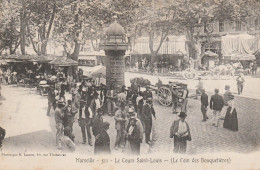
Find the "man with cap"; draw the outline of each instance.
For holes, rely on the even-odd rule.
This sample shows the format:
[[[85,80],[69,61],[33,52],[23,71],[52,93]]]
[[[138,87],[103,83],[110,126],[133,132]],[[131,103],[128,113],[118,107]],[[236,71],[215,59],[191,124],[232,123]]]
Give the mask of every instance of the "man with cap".
[[[219,89],[215,89],[215,94],[211,96],[210,103],[210,109],[213,110],[213,126],[214,124],[217,128],[219,124],[220,114],[222,109],[224,105],[224,101],[222,96],[217,93],[219,93]]]
[[[110,143],[110,138],[107,132],[107,131],[109,128],[110,124],[108,122],[104,122],[103,125],[101,132],[96,137],[94,148],[94,153],[97,154],[111,154]]]
[[[62,148],[61,143],[61,139],[63,135],[63,128],[64,128],[63,126],[64,112],[63,113],[64,105],[65,105],[63,101],[58,101],[58,106],[55,110],[55,115],[56,127],[57,131],[56,136],[56,144],[58,149],[62,149],[61,146]]]
[[[70,127],[72,133],[73,129],[74,118],[77,112],[77,111],[76,107],[72,104],[72,100],[69,99],[67,102],[67,104],[64,109],[64,127]]]
[[[208,96],[205,92],[205,90],[203,87],[201,90],[202,95],[201,93],[201,111],[203,116],[203,120],[201,121],[206,121],[208,118],[207,114],[208,100]]]
[[[83,139],[83,143],[81,144],[86,144],[86,131],[87,129],[88,143],[91,147],[92,145],[91,140],[92,136],[91,138],[91,133],[90,129],[92,120],[92,110],[91,112],[89,108],[86,104],[86,101],[82,100],[80,102],[79,115],[79,119],[78,121],[79,125],[81,128],[82,135]]]
[[[127,117],[125,109],[125,104],[122,102],[121,101],[120,107],[116,112],[114,117],[115,121],[115,128],[117,132],[115,145],[115,149],[118,150],[118,147],[119,149],[120,145],[122,145],[125,140],[124,140],[125,124],[125,123],[127,119]]]
[[[153,107],[153,102],[152,98],[148,98],[146,104],[143,106],[142,113],[144,117],[145,131],[145,140],[147,144],[151,144],[150,136],[152,128],[152,117],[153,115],[156,120],[155,111]]]
[[[225,85],[225,90],[226,90],[223,96],[224,104],[221,114],[221,119],[224,119],[226,112],[227,112],[228,102],[230,99],[230,97],[228,96],[232,95],[232,92],[230,90],[230,86],[229,85]]]
[[[179,119],[174,121],[170,129],[170,138],[174,138],[174,152],[177,153],[184,153],[186,152],[187,144],[187,140],[191,141],[191,137],[190,130],[188,123],[185,120],[185,119],[187,116],[184,112],[180,112],[179,117],[181,118]]]
[[[50,111],[52,106],[53,110],[57,109],[56,108],[56,103],[55,96],[54,87],[52,86],[51,85],[48,91],[48,105],[47,112],[47,116],[50,116]]]

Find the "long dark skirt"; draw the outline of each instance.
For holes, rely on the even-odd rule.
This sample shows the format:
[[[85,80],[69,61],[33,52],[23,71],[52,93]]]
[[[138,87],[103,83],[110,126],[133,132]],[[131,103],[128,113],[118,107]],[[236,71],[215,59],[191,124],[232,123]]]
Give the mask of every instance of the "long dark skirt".
[[[232,114],[230,113],[231,109],[231,107],[228,107],[226,115],[224,121],[223,127],[229,129],[233,131],[238,131],[238,122],[236,109],[233,110]]]

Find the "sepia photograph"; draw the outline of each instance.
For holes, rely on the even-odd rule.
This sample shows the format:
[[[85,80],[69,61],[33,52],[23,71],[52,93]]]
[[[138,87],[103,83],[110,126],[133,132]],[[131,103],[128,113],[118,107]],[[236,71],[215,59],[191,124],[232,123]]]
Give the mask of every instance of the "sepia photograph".
[[[152,169],[246,169],[260,169],[259,157],[260,153],[260,75],[260,0],[0,0],[0,170],[25,169],[93,169],[97,170]]]

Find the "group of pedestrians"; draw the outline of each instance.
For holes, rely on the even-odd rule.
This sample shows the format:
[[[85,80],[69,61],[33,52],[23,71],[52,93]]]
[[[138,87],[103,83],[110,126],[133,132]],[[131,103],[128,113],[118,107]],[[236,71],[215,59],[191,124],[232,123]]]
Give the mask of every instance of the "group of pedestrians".
[[[76,121],[81,129],[82,137],[82,143],[83,145],[87,144],[91,146],[93,145],[92,134],[95,138],[94,149],[95,154],[111,154],[110,143],[110,136],[107,131],[109,128],[111,122],[105,122],[102,115],[106,113],[110,116],[114,116],[116,133],[117,133],[115,144],[115,150],[122,148],[122,151],[129,154],[140,154],[140,148],[143,138],[144,133],[145,135],[145,140],[147,144],[151,144],[151,140],[150,138],[152,126],[152,116],[155,116],[155,112],[153,106],[152,92],[147,87],[145,92],[139,92],[135,85],[133,85],[126,90],[125,86],[121,87],[120,92],[118,92],[111,86],[108,88],[104,87],[98,88],[89,81],[83,81],[79,86],[77,85],[73,86],[71,92],[71,98],[67,100],[65,98],[66,91],[61,88],[59,90],[52,86],[50,88],[48,94],[48,104],[47,115],[51,116],[50,110],[53,109],[56,123],[56,144],[58,149],[68,148],[70,151],[74,151],[76,148],[74,141],[75,136],[73,126]]]
[[[208,96],[205,91],[205,89],[202,89],[201,102],[201,111],[203,116],[203,120],[201,121],[206,121],[208,118],[207,114],[207,110],[208,106],[213,111],[212,124],[213,126],[218,127],[220,123],[220,120],[224,120],[224,122],[223,127],[229,129],[233,131],[238,131],[238,123],[237,114],[235,106],[234,96],[230,90],[230,86],[226,84],[225,88],[225,92],[223,96],[219,95],[219,89],[214,89],[215,94],[211,96],[209,103],[208,100]]]

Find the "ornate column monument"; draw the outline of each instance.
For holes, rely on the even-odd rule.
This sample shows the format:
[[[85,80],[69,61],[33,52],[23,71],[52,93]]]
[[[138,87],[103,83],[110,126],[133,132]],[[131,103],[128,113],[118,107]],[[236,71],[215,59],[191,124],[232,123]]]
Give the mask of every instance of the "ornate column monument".
[[[128,48],[129,44],[126,41],[126,36],[124,28],[119,24],[115,20],[106,30],[105,35],[106,35],[105,39],[101,40],[99,45],[99,49],[101,49],[105,51],[106,59],[106,86],[109,87],[112,85],[116,88],[118,88],[124,85],[124,81],[125,63],[124,58],[125,52]]]

